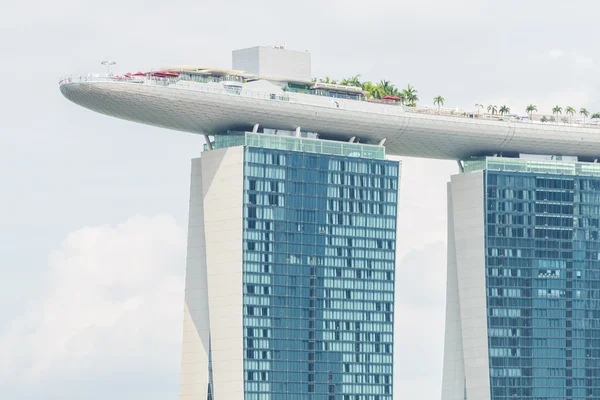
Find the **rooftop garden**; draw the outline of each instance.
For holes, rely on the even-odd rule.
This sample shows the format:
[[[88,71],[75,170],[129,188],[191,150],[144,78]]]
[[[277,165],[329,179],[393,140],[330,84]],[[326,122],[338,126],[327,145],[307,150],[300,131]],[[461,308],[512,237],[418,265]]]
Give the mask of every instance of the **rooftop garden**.
[[[356,75],[338,81],[327,76],[323,79],[314,78],[312,82],[341,85],[345,86],[358,87],[367,93],[367,98],[371,100],[377,100],[393,98],[397,98],[400,103],[406,106],[412,107],[416,107],[419,100],[417,88],[408,84],[406,89],[400,89],[395,86],[388,80],[381,80],[376,83],[369,81],[360,81],[360,75]],[[535,120],[544,123],[561,123],[569,125],[593,122],[600,122],[600,112],[591,113],[585,108],[580,108],[579,113],[573,106],[568,106],[562,107],[557,105],[551,109],[552,115],[536,114]],[[511,113],[511,108],[506,105],[499,106],[491,104],[487,105],[475,103],[476,112],[472,113],[463,111],[457,113],[465,116],[472,115],[475,117],[511,117],[521,119],[517,114]],[[538,110],[537,106],[532,103],[523,108],[530,122],[534,122],[534,115]],[[433,98],[433,103],[439,114],[446,101],[444,97],[439,95]],[[581,120],[577,119],[576,114],[582,116]],[[456,111],[452,110],[451,113],[457,115]]]
[[[388,80],[382,80],[378,83],[374,83],[370,81],[360,81],[360,75],[355,75],[355,76],[338,81],[327,77],[320,79],[314,78],[312,82],[317,82],[329,84],[336,84],[345,86],[358,87],[367,93],[367,98],[380,100],[386,98],[398,98],[401,103],[405,105],[415,107],[419,101],[418,92],[414,87],[409,84],[406,89],[401,90],[395,86]]]

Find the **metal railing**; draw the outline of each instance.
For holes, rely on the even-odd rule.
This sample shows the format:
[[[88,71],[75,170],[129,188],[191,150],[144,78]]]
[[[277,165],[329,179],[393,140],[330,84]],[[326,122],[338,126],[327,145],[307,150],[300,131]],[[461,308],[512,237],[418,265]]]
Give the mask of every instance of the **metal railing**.
[[[385,147],[380,146],[315,139],[280,135],[262,134],[247,132],[242,134],[220,135],[215,135],[215,139],[212,145],[214,149],[219,149],[238,146],[243,146],[258,147],[292,151],[299,151],[311,153],[377,159],[385,160]],[[205,151],[209,148],[204,144]]]
[[[464,161],[464,172],[471,172],[481,170],[508,171],[513,172],[527,172],[565,175],[588,176],[600,176],[600,164],[596,163],[587,163],[560,159],[554,160],[535,160],[512,158],[486,157],[478,159]]]
[[[126,84],[159,86],[213,93],[235,95],[241,95],[246,97],[282,101],[289,101],[289,96],[280,94],[259,92],[244,90],[237,90],[234,88],[228,88],[211,85],[209,84],[214,81],[203,82],[189,81],[177,78],[145,77],[123,77],[100,75],[73,75],[62,78],[59,82],[59,85],[74,83],[105,82]]]

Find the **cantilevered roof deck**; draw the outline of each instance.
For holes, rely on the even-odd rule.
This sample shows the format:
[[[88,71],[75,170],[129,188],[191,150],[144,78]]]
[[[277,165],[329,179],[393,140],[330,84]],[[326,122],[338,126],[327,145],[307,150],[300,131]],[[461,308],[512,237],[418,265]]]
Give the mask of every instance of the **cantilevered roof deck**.
[[[139,123],[175,130],[208,135],[221,134],[230,130],[250,131],[256,123],[265,128],[293,130],[300,127],[302,131],[314,132],[324,139],[346,141],[353,137],[367,144],[380,144],[383,140],[388,154],[441,159],[466,159],[474,156],[495,155],[513,156],[522,153],[578,156],[582,160],[600,159],[600,127],[596,125],[568,125],[533,123],[508,117],[491,119],[479,118],[472,113],[470,117],[444,112],[439,115],[430,109],[406,107],[391,103],[378,103],[283,91],[273,84],[273,90],[255,89],[249,84],[242,85],[241,90],[232,91],[215,82],[202,83],[173,79],[159,79],[148,76],[137,80],[89,75],[64,78],[60,83],[60,89],[64,96],[75,103],[99,113]]]

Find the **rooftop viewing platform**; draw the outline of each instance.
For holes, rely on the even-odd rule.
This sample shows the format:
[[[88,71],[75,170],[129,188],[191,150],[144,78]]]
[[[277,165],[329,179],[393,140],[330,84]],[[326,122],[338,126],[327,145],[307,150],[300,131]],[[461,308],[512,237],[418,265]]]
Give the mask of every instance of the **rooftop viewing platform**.
[[[361,96],[357,95],[364,92],[360,87],[352,86],[346,86],[347,92],[343,91],[344,85],[318,82],[307,84],[302,88],[297,84],[289,84],[282,87],[282,93],[266,93],[254,90],[244,90],[243,84],[259,78],[253,76],[231,75],[230,71],[222,70],[219,75],[208,74],[204,72],[187,72],[162,71],[129,73],[122,75],[95,74],[81,75],[70,75],[62,78],[59,82],[60,86],[73,83],[102,82],[159,86],[206,92],[238,95],[248,97],[282,101],[291,101],[288,93],[295,93],[372,103],[388,106],[398,107],[405,112],[419,114],[423,114],[506,122],[582,127],[600,128],[600,113],[596,113],[587,118],[587,110],[581,119],[574,116],[574,109],[571,113],[568,106],[564,109],[567,116],[559,117],[559,112],[562,116],[563,109],[556,109],[554,114],[540,114],[520,115],[504,111],[494,106],[488,107],[490,111],[486,112],[480,109],[481,105],[477,105],[476,110],[469,111],[457,108],[431,107],[405,104],[401,97],[387,95],[380,98]],[[240,83],[237,85],[230,85],[234,82]],[[380,113],[386,112],[381,108]],[[338,102],[337,107],[342,107]],[[298,102],[297,97],[294,101]]]
[[[490,112],[485,112],[477,105],[476,110],[472,111],[456,108],[430,107],[404,104],[401,97],[387,95],[380,98],[357,96],[364,91],[359,87],[319,82],[315,82],[311,85],[288,84],[282,87],[283,92],[298,93],[374,103],[390,106],[401,107],[403,111],[414,113],[500,121],[532,123],[544,123],[570,126],[591,127],[596,128],[600,127],[600,113],[592,114],[591,119],[582,113],[584,118],[573,118],[574,111],[568,117],[554,118],[563,112],[562,108],[553,114],[531,114],[527,116],[515,114],[504,113],[495,106],[488,107]],[[235,94],[257,98],[286,101],[291,100],[287,94],[267,94],[249,90],[242,90],[243,86],[239,85],[227,87],[227,83],[236,82],[242,84],[259,78],[251,76],[232,75],[230,71],[222,70],[220,75],[207,74],[208,70],[193,73],[189,72],[157,71],[145,73],[139,72],[134,74],[114,75],[91,74],[85,75],[73,75],[62,78],[59,83],[61,85],[80,82],[115,82],[164,86],[172,86],[177,88],[228,94]],[[212,86],[197,85],[197,83],[212,83],[223,84],[220,86]],[[565,113],[569,111],[567,106]]]
[[[311,78],[310,56],[303,52],[290,53],[268,50],[269,55],[265,60],[262,47],[233,53],[233,69],[186,66],[168,67],[158,70],[117,75],[111,72],[112,61],[102,62],[107,68],[107,74],[71,75],[60,80],[60,90],[65,97],[76,104],[105,115],[167,129],[203,135],[208,143],[223,132],[255,131],[254,126],[269,130],[313,132],[324,140],[384,146],[388,155],[458,160],[487,156],[517,157],[522,154],[575,156],[581,161],[592,161],[600,158],[600,114],[568,106],[555,106],[544,115],[535,104],[523,105],[520,114],[506,105],[476,104],[472,109],[448,108],[446,99],[441,96],[433,97],[433,106],[422,106],[416,87],[408,85],[402,90],[386,80],[375,82],[359,80],[360,75],[341,80]]]

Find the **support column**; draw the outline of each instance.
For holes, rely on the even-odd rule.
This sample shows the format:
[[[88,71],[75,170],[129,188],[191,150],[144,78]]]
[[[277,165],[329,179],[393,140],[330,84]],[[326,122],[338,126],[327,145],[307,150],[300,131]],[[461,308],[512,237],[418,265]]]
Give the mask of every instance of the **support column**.
[[[207,146],[208,150],[213,150],[213,147],[209,137],[210,136],[205,134],[202,136],[204,136]]]
[[[207,399],[209,380],[209,339],[210,335],[209,314],[204,216],[203,185],[201,167],[201,158],[192,160],[189,215],[186,270],[183,332],[180,389],[180,400],[186,400]]]

